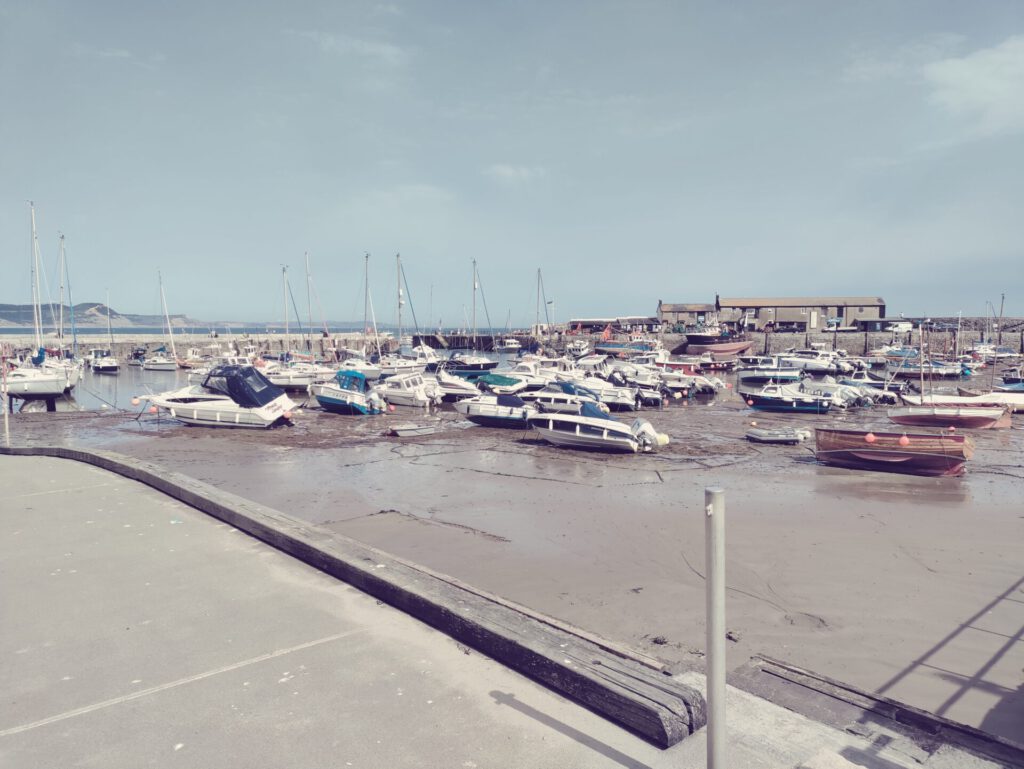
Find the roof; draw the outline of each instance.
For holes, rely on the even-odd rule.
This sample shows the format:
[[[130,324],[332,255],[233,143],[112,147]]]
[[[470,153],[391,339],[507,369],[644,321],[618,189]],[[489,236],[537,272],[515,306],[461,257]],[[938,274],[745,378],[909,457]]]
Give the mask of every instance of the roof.
[[[660,308],[661,312],[714,312],[716,308],[714,304],[690,303],[677,304],[661,303]]]
[[[720,298],[719,302],[722,307],[799,307],[867,305],[874,306],[884,306],[886,303],[884,299],[876,296],[866,297],[813,297],[779,298],[762,297],[748,298]]]

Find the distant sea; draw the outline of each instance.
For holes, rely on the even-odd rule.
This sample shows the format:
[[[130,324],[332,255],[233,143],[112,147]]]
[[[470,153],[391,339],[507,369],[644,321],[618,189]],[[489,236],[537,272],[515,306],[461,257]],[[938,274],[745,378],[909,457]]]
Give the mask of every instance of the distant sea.
[[[196,327],[185,329],[174,328],[174,337],[200,336],[204,337],[211,336],[215,333],[219,336],[240,335],[246,334],[255,335],[268,335],[284,333],[283,327],[272,327],[252,325],[227,328],[222,326],[214,327]],[[166,329],[161,327],[133,326],[129,327],[115,327],[111,329],[113,336],[150,335],[166,334]],[[82,335],[96,336],[108,334],[105,327],[91,325],[77,328],[77,334]],[[0,327],[0,335],[32,335],[33,329],[29,327]],[[327,327],[331,333],[356,333],[361,329],[350,327]],[[288,329],[290,335],[310,334],[310,330],[292,327]],[[56,330],[51,327],[43,330],[44,337],[53,338]],[[71,328],[65,328],[65,338],[70,338],[72,334]],[[314,336],[321,335],[322,327],[311,331]]]
[[[174,337],[212,337],[215,333],[220,337],[248,334],[254,336],[265,336],[285,333],[282,326],[248,325],[233,327],[193,327],[186,329],[174,328]],[[164,327],[132,326],[130,327],[115,327],[111,329],[113,336],[152,335],[167,334]],[[0,327],[0,336],[5,335],[30,336],[33,332],[32,327]],[[90,325],[78,328],[76,332],[80,335],[96,336],[105,335],[107,331],[106,327]],[[352,334],[361,332],[361,326],[328,326],[328,331],[332,334]],[[289,336],[300,336],[306,333],[318,338],[322,332],[322,327],[312,329],[293,327],[289,327]],[[481,335],[504,334],[504,329],[480,329],[476,332]],[[52,326],[43,329],[43,336],[48,340],[55,338],[55,330]],[[382,334],[389,333],[394,334],[398,329],[378,326],[378,331]],[[405,328],[402,334],[411,335],[423,333],[434,333]],[[444,329],[441,333],[467,333],[463,330]],[[65,330],[65,339],[71,339],[72,333],[68,326]]]

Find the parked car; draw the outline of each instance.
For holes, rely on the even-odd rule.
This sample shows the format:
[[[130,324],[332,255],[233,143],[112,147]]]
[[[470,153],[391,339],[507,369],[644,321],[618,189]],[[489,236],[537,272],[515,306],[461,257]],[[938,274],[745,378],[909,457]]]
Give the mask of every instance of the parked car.
[[[913,324],[909,321],[901,321],[899,322],[891,323],[886,330],[898,333],[906,333],[913,330]]]

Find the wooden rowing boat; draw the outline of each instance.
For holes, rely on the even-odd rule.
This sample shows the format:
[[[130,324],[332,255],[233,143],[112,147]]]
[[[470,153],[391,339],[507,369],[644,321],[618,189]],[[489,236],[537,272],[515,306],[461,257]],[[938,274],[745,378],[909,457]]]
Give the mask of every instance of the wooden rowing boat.
[[[845,430],[817,428],[816,433],[816,458],[823,463],[842,467],[930,476],[955,476],[963,473],[967,461],[973,456],[974,443],[968,436],[955,434],[888,433],[863,430]]]

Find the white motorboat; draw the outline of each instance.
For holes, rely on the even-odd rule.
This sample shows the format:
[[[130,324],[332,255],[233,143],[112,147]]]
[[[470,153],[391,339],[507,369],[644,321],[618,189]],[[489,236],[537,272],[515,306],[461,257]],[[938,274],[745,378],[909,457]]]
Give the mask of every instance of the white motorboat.
[[[594,404],[584,403],[579,414],[539,413],[528,418],[530,426],[546,441],[558,446],[582,449],[626,453],[648,452],[669,442],[668,435],[657,433],[647,420],[638,418],[629,425],[618,421],[603,412]]]
[[[143,359],[142,364],[142,369],[150,371],[175,371],[179,367],[176,359],[160,353],[156,353]]]
[[[438,404],[442,401],[442,394],[435,384],[428,384],[421,373],[405,373],[391,376],[381,382],[376,389],[390,405],[397,405],[421,408]]]
[[[191,385],[177,390],[142,397],[153,405],[165,410],[176,419],[190,425],[217,427],[265,428],[289,422],[295,405],[283,390],[272,383],[256,369],[250,366],[218,366],[211,370],[201,385]]]
[[[908,378],[957,378],[963,376],[964,372],[963,366],[959,362],[927,361],[922,362],[918,359],[908,359],[902,359],[899,363],[889,363],[888,371],[890,376]]]
[[[444,401],[456,401],[466,398],[474,397],[481,394],[481,390],[472,382],[461,377],[455,376],[442,369],[438,369],[434,375],[424,375],[424,380],[428,385],[433,383],[441,393]]]
[[[386,378],[409,374],[422,374],[426,368],[427,362],[396,355],[388,355],[380,358],[377,364],[378,365],[381,377]]]
[[[516,390],[539,390],[554,380],[555,374],[549,370],[541,367],[540,363],[534,360],[519,361],[513,368],[493,372],[494,374],[517,380],[523,383],[523,387]]]
[[[337,373],[335,369],[308,362],[294,362],[286,364],[269,364],[264,368],[263,373],[271,383],[288,390],[298,391],[307,390],[309,386],[315,382],[329,381]]]
[[[542,389],[521,394],[522,399],[529,403],[535,404],[539,411],[578,414],[584,402],[599,404],[602,411],[607,411],[607,407],[600,403],[600,399],[597,393],[573,382],[564,382],[559,381],[550,383]]]
[[[484,426],[517,429],[529,429],[528,417],[537,413],[536,408],[515,395],[480,394],[474,397],[458,401],[454,408],[472,422]]]
[[[780,367],[787,367],[798,368],[811,373],[824,374],[851,373],[855,370],[855,366],[844,358],[839,352],[811,349],[792,350],[778,357]]]
[[[614,411],[635,410],[641,405],[637,388],[619,386],[595,376],[565,375],[558,375],[557,380],[572,382],[596,393],[602,403]]]
[[[450,372],[458,375],[471,376],[483,374],[493,370],[498,366],[498,362],[483,356],[468,352],[458,352],[452,354],[444,363],[444,367]]]
[[[360,357],[348,357],[338,364],[340,370],[357,371],[363,374],[367,380],[374,381],[378,380],[381,376],[381,369],[379,365],[371,363],[364,358]]]
[[[112,355],[109,349],[91,349],[85,361],[94,373],[113,374],[119,373],[120,367],[118,359]]]
[[[577,339],[567,343],[565,350],[566,354],[575,358],[579,358],[588,355],[591,351],[590,342],[586,339]]]
[[[494,350],[500,352],[517,352],[522,348],[522,344],[514,337],[510,336],[506,336],[498,340],[494,346]]]

